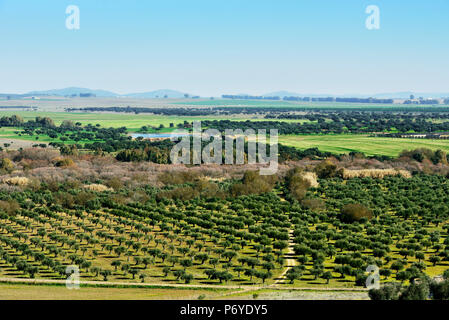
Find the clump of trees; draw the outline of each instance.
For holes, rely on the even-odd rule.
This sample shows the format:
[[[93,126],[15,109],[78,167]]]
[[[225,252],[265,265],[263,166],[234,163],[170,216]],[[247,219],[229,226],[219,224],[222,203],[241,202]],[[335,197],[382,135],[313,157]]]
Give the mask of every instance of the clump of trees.
[[[14,163],[8,158],[4,158],[0,160],[0,172],[3,173],[11,173],[14,169]]]
[[[54,165],[57,167],[71,167],[75,165],[74,161],[70,158],[59,158],[54,161]]]
[[[302,201],[305,197],[308,189],[311,185],[309,180],[304,177],[304,172],[300,167],[296,167],[287,172],[285,179],[285,186],[287,191],[290,198],[298,201]]]
[[[344,206],[343,206],[341,210],[341,220],[347,223],[349,223],[357,221],[364,221],[372,219],[373,216],[372,211],[365,207],[364,205],[360,204],[348,204]]]
[[[20,208],[20,207],[19,203],[15,200],[14,199],[10,199],[8,200],[0,200],[0,211],[2,211],[8,214],[9,215],[13,215],[17,213]]]
[[[254,194],[259,194],[266,193],[271,191],[275,185],[277,181],[276,175],[260,175],[258,171],[246,171],[241,181],[232,185],[230,189],[231,195],[236,196]]]
[[[395,282],[387,283],[378,289],[371,289],[369,292],[369,297],[373,300],[449,300],[449,280],[445,279],[442,281],[437,281],[430,279],[423,274],[420,278],[415,280],[407,286],[403,286],[401,283]]]
[[[448,163],[448,157],[446,153],[444,151],[440,150],[435,150],[435,151],[425,148],[419,148],[414,150],[408,151],[410,150],[405,150],[401,152],[400,157],[407,157],[411,159],[415,160],[419,162],[423,162],[424,160],[428,160],[432,162],[434,164],[439,164],[439,163],[447,165]]]
[[[193,182],[199,178],[199,174],[195,172],[187,170],[180,170],[176,171],[166,171],[162,173],[158,176],[158,180],[166,185],[178,185]]]
[[[314,172],[317,174],[318,178],[324,179],[325,178],[331,178],[336,176],[337,174],[337,166],[329,160],[326,160],[321,162],[314,168]]]

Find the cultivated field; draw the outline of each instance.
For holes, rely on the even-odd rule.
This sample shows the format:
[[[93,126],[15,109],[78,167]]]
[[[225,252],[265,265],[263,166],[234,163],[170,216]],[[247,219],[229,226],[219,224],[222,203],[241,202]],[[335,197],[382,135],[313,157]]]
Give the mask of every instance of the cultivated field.
[[[0,148],[0,299],[30,298],[51,299],[61,298],[80,299],[208,299],[225,298],[254,299],[260,297],[267,299],[366,299],[367,266],[378,265],[382,283],[397,282],[408,286],[415,278],[441,276],[449,267],[448,151],[449,140],[373,137],[373,133],[443,132],[449,128],[449,115],[443,112],[397,113],[390,110],[401,106],[365,106],[372,109],[386,108],[387,112],[335,111],[310,111],[292,112],[282,107],[302,107],[301,103],[258,101],[190,100],[154,101],[153,107],[177,107],[179,115],[116,113],[58,112],[55,106],[63,102],[75,106],[81,99],[39,100],[39,111],[1,110]],[[235,165],[198,167],[172,165],[169,158],[172,141],[133,139],[128,135],[133,132],[167,132],[179,127],[190,129],[194,120],[210,120],[207,126],[221,130],[227,127],[264,129],[271,125],[280,131],[280,171],[274,176],[259,176],[255,168]],[[266,108],[262,113],[235,108],[226,115],[218,113],[204,116],[189,116],[182,107],[196,106],[215,106]],[[66,292],[63,286],[69,265],[78,266],[82,290]],[[344,109],[344,106],[324,106],[318,104],[314,107]],[[364,153],[351,156],[339,156],[351,152]],[[91,99],[93,105],[108,101]]]
[[[449,140],[412,139],[398,138],[371,137],[367,135],[343,134],[345,135],[287,135],[279,137],[279,143],[294,147],[301,149],[305,149],[317,147],[322,151],[338,154],[353,152],[362,152],[368,155],[382,155],[396,157],[404,150],[411,150],[419,148],[428,148],[434,150],[440,149],[449,152]]]

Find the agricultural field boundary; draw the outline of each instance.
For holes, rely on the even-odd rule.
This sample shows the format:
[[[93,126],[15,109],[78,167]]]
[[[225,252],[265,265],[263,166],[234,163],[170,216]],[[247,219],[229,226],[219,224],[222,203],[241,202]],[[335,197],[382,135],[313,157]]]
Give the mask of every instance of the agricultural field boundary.
[[[84,281],[79,281],[80,285],[92,287],[115,287],[119,288],[128,287],[157,288],[166,288],[189,289],[227,289],[258,290],[265,289],[280,290],[293,291],[291,290],[306,291],[369,291],[365,288],[343,288],[325,287],[327,288],[319,287],[286,287],[284,288],[275,284],[263,286],[247,286],[225,285],[202,285],[180,284],[152,283],[137,283],[115,282]],[[0,278],[0,283],[15,284],[46,285],[65,285],[67,281],[63,280],[37,279],[7,278]]]

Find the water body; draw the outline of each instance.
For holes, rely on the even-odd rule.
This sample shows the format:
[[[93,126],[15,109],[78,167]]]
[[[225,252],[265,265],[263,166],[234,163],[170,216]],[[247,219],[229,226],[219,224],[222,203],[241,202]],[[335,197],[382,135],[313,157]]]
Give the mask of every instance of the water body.
[[[186,134],[159,133],[147,133],[149,134],[141,133],[133,133],[135,134],[131,134],[132,138],[136,138],[141,137],[145,139],[154,138],[165,138],[178,137],[182,137],[186,135]]]

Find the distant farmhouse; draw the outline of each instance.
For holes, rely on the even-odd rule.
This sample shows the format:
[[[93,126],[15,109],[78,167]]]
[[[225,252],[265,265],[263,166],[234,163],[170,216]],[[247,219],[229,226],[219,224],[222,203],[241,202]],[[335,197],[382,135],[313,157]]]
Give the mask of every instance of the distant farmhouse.
[[[442,102],[446,103],[447,101],[447,99],[443,101],[442,99],[426,98],[425,100],[423,97],[415,98],[414,94],[409,97],[411,98],[404,101],[403,104],[407,104],[432,105],[439,104]]]

